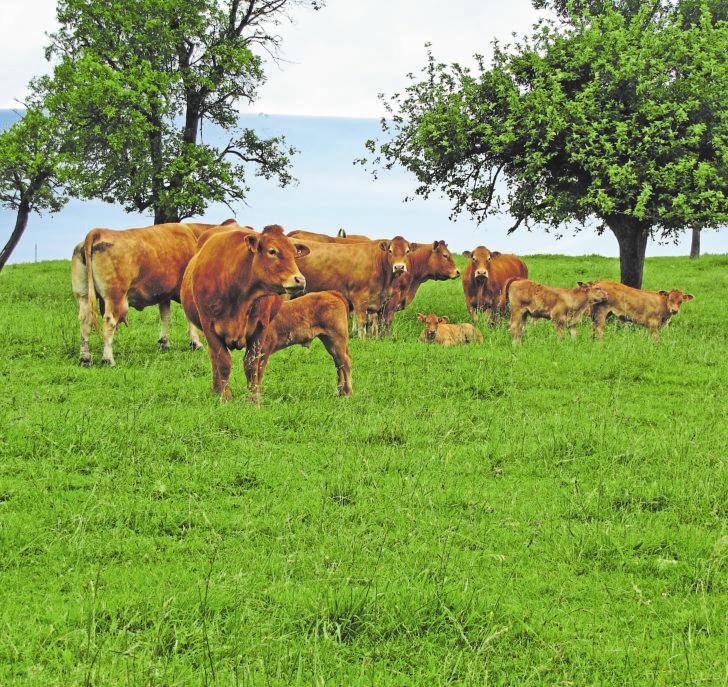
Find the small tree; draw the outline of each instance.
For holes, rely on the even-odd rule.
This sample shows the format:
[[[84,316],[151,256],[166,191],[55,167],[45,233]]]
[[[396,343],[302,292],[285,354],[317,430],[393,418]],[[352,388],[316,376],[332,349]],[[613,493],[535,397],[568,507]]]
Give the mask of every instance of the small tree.
[[[47,57],[57,61],[53,77],[41,82],[55,111],[68,122],[71,133],[68,142],[79,162],[79,195],[122,204],[128,211],[153,212],[155,223],[179,220],[202,213],[210,202],[242,201],[247,194],[246,175],[248,165],[255,166],[257,175],[276,180],[283,186],[291,182],[290,157],[294,152],[281,137],[261,138],[252,130],[238,127],[238,103],[255,101],[259,86],[265,81],[261,54],[276,55],[281,41],[275,29],[298,6],[320,7],[319,0],[59,0],[57,13],[60,29],[52,35]],[[228,142],[219,147],[203,139],[203,122],[226,132]]]
[[[492,66],[487,69],[481,57],[475,70],[437,63],[431,54],[422,80],[413,80],[404,93],[386,102],[393,117],[382,125],[391,138],[383,143],[367,142],[378,166],[400,164],[415,174],[419,182],[416,192],[424,197],[439,189],[453,201],[454,214],[466,209],[479,220],[506,209],[517,219],[510,230],[534,223],[559,232],[569,222],[577,230],[596,217],[600,232],[609,227],[619,243],[622,282],[640,287],[646,246],[650,234],[671,240],[685,228],[715,226],[728,220],[728,110],[726,100],[728,89],[728,29],[704,8],[698,22],[687,27],[681,14],[654,11],[658,3],[643,3],[632,13],[620,12],[606,2],[598,15],[585,12],[571,23],[541,22],[532,37],[505,48],[496,45]]]
[[[8,129],[0,134],[0,205],[17,212],[16,221],[10,237],[0,253],[0,271],[4,267],[26,229],[31,212],[58,211],[67,202],[61,186],[69,173],[62,150],[61,131],[60,123],[53,117],[44,112],[40,105],[32,103],[23,116]]]

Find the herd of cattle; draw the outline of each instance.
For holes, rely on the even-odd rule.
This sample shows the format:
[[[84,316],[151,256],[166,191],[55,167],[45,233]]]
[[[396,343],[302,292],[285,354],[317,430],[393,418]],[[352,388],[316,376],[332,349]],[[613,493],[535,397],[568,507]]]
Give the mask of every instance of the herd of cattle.
[[[201,348],[200,329],[206,338],[213,372],[213,389],[223,401],[230,399],[231,350],[245,348],[244,366],[251,399],[257,402],[267,362],[272,353],[295,344],[308,346],[315,337],[320,339],[336,364],[339,395],[351,395],[351,356],[349,350],[349,320],[359,337],[377,336],[390,330],[395,313],[410,304],[421,284],[428,280],[450,280],[461,276],[445,241],[416,245],[399,236],[387,241],[342,233],[335,237],[307,231],[291,231],[287,236],[279,225],[266,226],[261,233],[230,219],[221,224],[172,223],[119,231],[94,228],[74,250],[71,267],[73,292],[78,304],[81,335],[80,360],[85,367],[91,363],[89,337],[94,326],[103,336],[102,363],[114,365],[112,342],[118,324],[127,324],[128,309],[158,305],[161,319],[160,347],[167,350],[171,300],[181,303],[186,315],[191,348]],[[463,254],[469,260],[462,277],[466,305],[475,322],[482,311],[491,325],[510,308],[510,329],[514,343],[520,343],[528,317],[550,319],[561,337],[566,327],[574,337],[579,320],[589,311],[595,336],[602,339],[604,323],[610,314],[645,326],[656,339],[662,326],[693,296],[679,291],[642,291],[611,281],[581,282],[572,289],[551,287],[529,280],[527,265],[517,256],[493,252],[482,246]],[[421,341],[451,345],[484,341],[481,331],[471,324],[450,324],[446,316],[419,314],[424,326]]]

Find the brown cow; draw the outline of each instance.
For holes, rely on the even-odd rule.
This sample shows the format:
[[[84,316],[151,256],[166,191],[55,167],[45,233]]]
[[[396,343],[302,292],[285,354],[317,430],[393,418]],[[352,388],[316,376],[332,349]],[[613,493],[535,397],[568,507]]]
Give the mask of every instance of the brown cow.
[[[81,337],[80,362],[86,367],[91,361],[89,338],[92,327],[98,327],[97,298],[103,309],[103,346],[102,363],[114,366],[112,343],[117,326],[122,322],[128,325],[127,314],[129,305],[139,310],[152,305],[159,305],[161,324],[160,349],[169,349],[168,330],[172,300],[178,301],[183,272],[196,249],[197,240],[201,233],[216,225],[195,223],[170,223],[141,228],[122,230],[94,229],[87,234],[84,242],[76,246],[72,257],[71,270],[73,292],[78,304]],[[198,331],[191,324],[188,330],[192,349],[201,348]]]
[[[421,284],[428,280],[442,280],[455,279],[460,276],[460,272],[456,265],[445,241],[436,241],[431,244],[410,244],[409,265],[408,271],[398,276],[394,281],[392,287],[392,294],[385,306],[382,317],[382,323],[385,329],[390,329],[395,312],[402,310],[412,302]]]
[[[594,336],[599,339],[603,339],[603,330],[606,319],[610,313],[645,327],[655,340],[659,340],[661,328],[668,323],[671,317],[679,312],[682,303],[694,299],[693,295],[674,289],[667,291],[650,291],[637,289],[612,281],[597,281],[592,284],[606,292],[608,297],[607,301],[594,305],[591,312]]]
[[[258,404],[260,397],[260,390],[268,359],[272,353],[295,344],[309,347],[314,338],[319,338],[334,361],[338,377],[338,393],[342,396],[351,396],[351,358],[348,346],[349,334],[349,304],[342,294],[335,291],[323,291],[305,295],[286,302],[281,296],[268,296],[258,299],[251,309],[248,321],[248,335],[246,341],[245,368],[252,400]]]
[[[427,343],[436,343],[445,346],[452,346],[474,342],[479,343],[483,343],[483,334],[473,325],[468,323],[460,324],[449,324],[449,318],[445,316],[418,314],[418,319],[425,324],[425,326],[420,336],[420,341]]]
[[[346,245],[309,242],[310,254],[300,260],[298,264],[307,281],[307,291],[312,292],[335,290],[343,294],[352,306],[355,329],[361,338],[367,334],[367,314],[373,315],[368,333],[377,334],[377,315],[391,295],[392,282],[399,275],[407,271],[410,251],[409,243],[403,237],[395,237],[392,241],[387,240]]]
[[[304,230],[293,230],[286,235],[290,238],[306,241],[314,241],[320,243],[333,243],[342,244],[365,243],[371,241],[368,237],[361,235],[341,235],[340,233],[335,237],[321,233]]]
[[[511,314],[510,319],[510,329],[515,345],[522,341],[524,325],[529,316],[535,319],[548,319],[552,321],[559,337],[563,336],[564,327],[568,327],[573,338],[577,336],[576,326],[590,307],[606,301],[608,297],[605,291],[593,285],[579,282],[577,287],[571,289],[546,286],[530,280],[517,278],[508,281],[503,290],[501,306],[510,301]]]
[[[306,255],[309,249],[303,244],[294,244],[285,237],[281,226],[273,225],[265,228],[261,234],[244,228],[221,231],[211,230],[200,238],[200,248],[189,263],[185,272],[180,293],[182,306],[190,322],[202,329],[207,339],[213,374],[213,391],[219,393],[222,402],[233,397],[229,387],[231,367],[230,349],[242,349],[246,341],[249,312],[253,303],[260,297],[270,294],[301,293],[305,288],[306,281],[296,265],[296,257]]]
[[[466,303],[473,320],[477,322],[479,312],[486,311],[489,325],[496,323],[498,304],[501,298],[503,288],[508,280],[514,278],[528,278],[528,269],[524,262],[516,255],[493,252],[483,246],[479,246],[472,251],[466,251],[462,254],[470,260],[464,270],[462,282]],[[506,314],[504,309],[501,314]]]

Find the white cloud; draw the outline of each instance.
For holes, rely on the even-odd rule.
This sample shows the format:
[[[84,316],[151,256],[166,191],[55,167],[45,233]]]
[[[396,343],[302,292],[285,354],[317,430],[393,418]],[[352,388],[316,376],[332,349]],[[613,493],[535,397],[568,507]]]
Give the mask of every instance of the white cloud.
[[[322,11],[296,11],[294,24],[282,26],[283,54],[287,61],[268,68],[268,82],[262,90],[260,100],[245,111],[285,114],[378,117],[384,113],[376,96],[380,92],[391,93],[404,86],[406,73],[420,69],[425,63],[425,42],[432,42],[437,58],[446,61],[469,62],[474,52],[489,54],[492,38],[508,41],[512,31],[524,33],[538,17],[529,0],[452,0],[447,3],[437,0],[330,0]],[[28,79],[49,70],[42,52],[48,41],[46,33],[55,29],[55,0],[0,0],[0,39],[6,58],[0,65],[0,107],[14,107],[25,92]]]

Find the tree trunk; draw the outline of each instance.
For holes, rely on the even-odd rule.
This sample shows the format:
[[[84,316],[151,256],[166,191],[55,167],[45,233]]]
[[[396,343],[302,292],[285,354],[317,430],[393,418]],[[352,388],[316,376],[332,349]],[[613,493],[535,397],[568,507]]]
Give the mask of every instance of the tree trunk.
[[[27,226],[30,210],[30,203],[26,200],[21,200],[18,209],[15,227],[9,240],[0,253],[0,271],[1,271],[17,245]]]
[[[164,208],[158,207],[154,207],[154,224],[172,223],[176,223],[180,221],[180,219],[178,215],[170,213]]]
[[[621,282],[634,288],[641,288],[642,284],[644,262],[647,242],[651,226],[630,217],[620,216],[622,217],[612,217],[606,222],[615,235],[619,243]]]
[[[701,228],[692,228],[692,237],[690,255],[690,259],[696,259],[700,257],[700,252]]]

